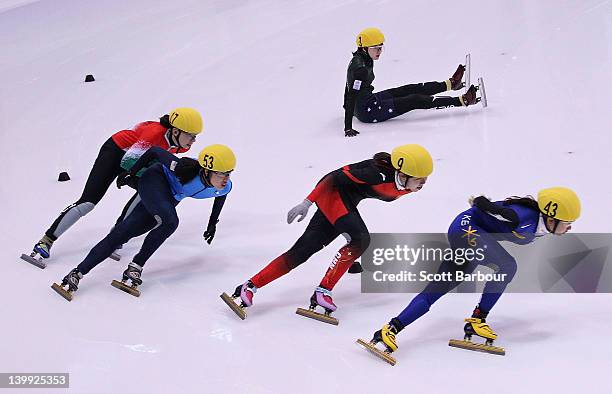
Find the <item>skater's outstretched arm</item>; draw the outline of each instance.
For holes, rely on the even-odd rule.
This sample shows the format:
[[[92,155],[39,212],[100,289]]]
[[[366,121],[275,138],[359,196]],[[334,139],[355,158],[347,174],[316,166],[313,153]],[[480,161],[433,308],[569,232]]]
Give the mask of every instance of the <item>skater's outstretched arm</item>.
[[[219,216],[226,200],[227,195],[215,198],[213,206],[207,227],[206,231],[204,232],[203,236],[205,240],[210,245],[216,233],[216,225],[219,221]]]

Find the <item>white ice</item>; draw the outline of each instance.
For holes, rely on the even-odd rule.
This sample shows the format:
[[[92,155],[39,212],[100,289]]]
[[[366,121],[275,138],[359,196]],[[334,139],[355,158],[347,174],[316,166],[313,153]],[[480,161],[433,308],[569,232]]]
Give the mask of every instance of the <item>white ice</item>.
[[[259,291],[246,321],[241,321],[218,299],[292,245],[307,223],[286,225],[286,211],[304,198],[321,176],[331,170],[403,143],[423,143],[435,157],[435,171],[423,191],[391,204],[367,200],[359,208],[371,232],[444,232],[472,194],[483,193],[494,198],[537,193],[540,188],[562,185],[575,189],[583,201],[583,213],[573,232],[610,232],[612,212],[610,113],[611,91],[611,2],[602,0],[546,1],[388,1],[106,0],[0,1],[0,127],[3,145],[0,191],[2,198],[0,372],[70,372],[71,393],[116,393],[450,392],[541,393],[610,392],[612,305],[611,295],[504,294],[489,319],[509,353],[502,357],[448,348],[447,339],[461,336],[463,322],[478,300],[478,295],[449,295],[438,302],[430,313],[398,335],[397,366],[384,365],[354,344],[357,337],[367,338],[410,301],[412,294],[361,295],[359,277],[347,274],[334,290],[339,327],[296,316],[295,309],[305,304],[342,241],[338,240],[298,269]],[[20,253],[28,252],[61,209],[78,198],[99,147],[113,132],[156,117],[177,106],[193,106],[204,112],[205,128],[192,153],[211,143],[228,143],[239,157],[232,190],[211,247],[201,239],[211,206],[210,201],[186,201],[179,206],[180,228],[145,266],[141,298],[134,298],[109,286],[140,247],[142,237],[125,247],[122,262],[106,261],[85,277],[71,304],[50,290],[108,231],[130,193],[113,187],[98,207],[55,244],[45,271],[19,260]],[[354,122],[361,136],[349,140],[343,136],[342,88],[357,31],[368,26],[379,26],[387,36],[384,53],[375,66],[377,89],[449,77],[468,51],[472,57],[472,78],[485,77],[490,108],[417,111],[385,123],[370,125]],[[73,180],[63,184],[56,181],[59,171],[68,171]],[[86,73],[95,75],[95,83],[82,83]]]

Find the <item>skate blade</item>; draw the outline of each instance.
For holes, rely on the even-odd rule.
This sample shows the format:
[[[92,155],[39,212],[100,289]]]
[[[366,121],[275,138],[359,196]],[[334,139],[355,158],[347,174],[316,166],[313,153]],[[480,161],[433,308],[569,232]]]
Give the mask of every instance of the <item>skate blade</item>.
[[[373,345],[361,339],[357,339],[356,343],[366,349],[367,351],[393,366],[396,364],[396,360],[387,353],[384,352],[378,349]]]
[[[451,339],[449,342],[449,346],[454,347],[460,348],[468,350],[483,352],[492,354],[501,355],[505,355],[505,349],[500,347],[492,346],[470,342],[465,340],[459,340]]]
[[[466,92],[467,90],[471,84],[470,71],[471,73],[471,56],[468,52],[466,55],[465,65],[466,69],[464,73],[464,86],[462,86],[466,88]]]
[[[245,320],[247,315],[246,316],[246,312],[243,307],[242,307],[234,302],[233,298],[228,295],[224,292],[220,295],[220,297],[232,310],[237,316],[243,320]]]
[[[483,108],[486,108],[488,104],[485,90],[484,82],[482,77],[479,77],[478,80],[478,89],[480,92],[481,98],[480,102],[481,101]]]
[[[29,255],[23,254],[22,253],[21,258],[21,259],[37,267],[42,269],[46,268],[46,264],[42,261],[42,256],[40,259],[36,259]]]
[[[57,283],[53,283],[51,287],[54,290],[61,296],[67,300],[68,301],[72,301],[73,298],[72,293],[67,291]]]
[[[114,252],[108,257],[116,261],[120,261],[121,259],[121,255],[117,254],[119,253]]]
[[[310,310],[309,309],[297,308],[296,313],[297,314],[323,322],[334,325],[338,325],[339,323],[338,319],[337,319],[333,317]]]
[[[119,281],[115,280],[114,279],[111,283],[112,286],[127,293],[136,297],[140,297],[140,291]]]

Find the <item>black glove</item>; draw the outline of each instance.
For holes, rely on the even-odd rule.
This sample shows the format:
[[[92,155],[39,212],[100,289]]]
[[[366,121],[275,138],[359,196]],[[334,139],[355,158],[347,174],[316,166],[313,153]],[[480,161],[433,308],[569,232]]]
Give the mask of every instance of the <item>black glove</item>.
[[[213,222],[209,222],[209,223],[206,230],[203,235],[205,241],[209,244],[211,244],[216,232],[216,225],[219,221],[217,220]]]
[[[346,130],[345,131],[345,137],[353,137],[359,134],[359,132],[358,131],[351,128],[352,129]]]
[[[126,171],[119,174],[116,181],[116,184],[119,189],[124,186],[128,186],[132,188],[136,189],[136,187],[137,177],[133,175],[128,171]]]

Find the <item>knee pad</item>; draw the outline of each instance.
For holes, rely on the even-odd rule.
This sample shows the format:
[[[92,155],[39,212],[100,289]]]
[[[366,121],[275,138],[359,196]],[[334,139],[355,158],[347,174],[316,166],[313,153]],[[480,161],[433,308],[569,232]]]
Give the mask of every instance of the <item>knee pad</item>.
[[[158,215],[154,215],[154,219],[155,219],[157,223],[154,229],[156,229],[161,226],[163,225],[164,227],[168,229],[168,231],[173,232],[178,227],[179,221],[177,217],[170,217],[165,220],[162,217]]]
[[[371,238],[369,233],[361,233],[356,235],[354,234],[351,238],[350,234],[349,236],[352,240],[348,244],[355,248],[356,252],[360,255],[367,249],[371,241]]]

